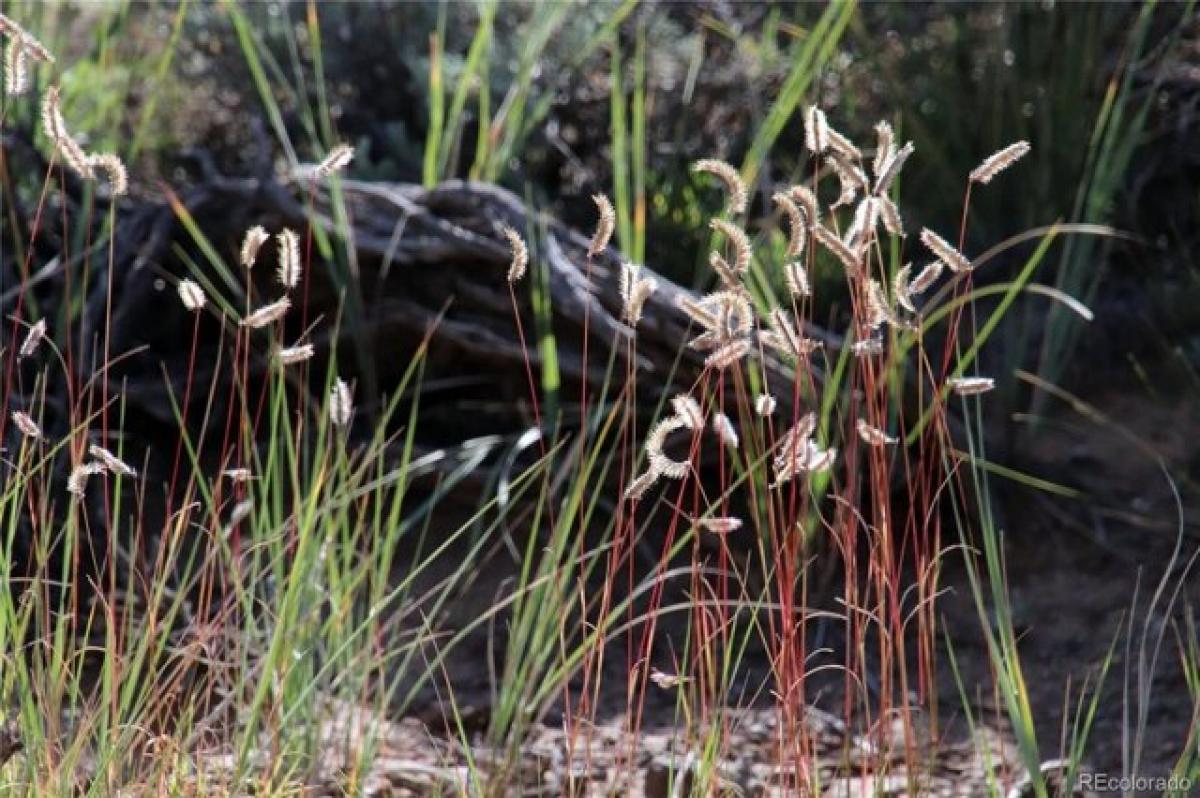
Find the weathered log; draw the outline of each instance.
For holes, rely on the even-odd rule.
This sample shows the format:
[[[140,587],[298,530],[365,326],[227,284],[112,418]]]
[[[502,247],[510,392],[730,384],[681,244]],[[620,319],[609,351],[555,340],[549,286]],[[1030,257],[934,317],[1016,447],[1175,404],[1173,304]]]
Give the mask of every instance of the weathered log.
[[[448,444],[448,430],[470,435],[523,430],[531,421],[524,361],[528,356],[536,375],[544,366],[530,283],[516,285],[528,349],[521,349],[506,283],[509,248],[500,231],[503,224],[528,233],[535,263],[545,277],[541,287],[553,337],[563,403],[575,401],[581,380],[587,379],[594,402],[602,396],[611,357],[622,371],[627,350],[634,352],[640,402],[650,408],[663,393],[692,389],[705,370],[704,354],[683,346],[693,333],[675,301],[689,291],[660,276],[635,332],[622,321],[618,280],[621,258],[612,248],[587,262],[588,238],[545,215],[531,212],[516,195],[493,185],[455,181],[433,187],[344,181],[341,188],[351,228],[348,264],[313,263],[309,275],[307,319],[326,322],[310,333],[321,358],[337,353],[340,368],[360,381],[359,406],[369,414],[393,388],[419,346],[428,339],[425,386],[438,399],[422,412],[440,429],[435,439]],[[274,181],[211,176],[179,200],[231,263],[243,230],[253,223],[303,230],[310,221],[335,238],[343,233],[333,221],[328,194],[319,187],[310,202]],[[189,328],[182,308],[176,313],[160,311],[155,330],[142,324],[116,323],[113,352],[145,348],[143,354],[111,375],[151,416],[169,422],[170,404],[151,397],[162,392],[161,360],[173,361]],[[165,203],[154,218],[137,224],[141,247],[118,247],[132,262],[116,266],[122,279],[115,307],[119,321],[142,320],[162,285],[152,288],[144,269],[181,273],[173,248],[197,249],[175,220],[177,212]],[[792,375],[784,365],[769,358],[761,370],[775,392],[790,396]],[[272,295],[270,262],[254,272],[261,297]],[[287,335],[304,334],[300,314],[292,314]],[[624,377],[608,375],[609,399],[615,396]],[[807,334],[837,345],[836,337],[810,327]],[[589,331],[587,375],[583,355],[584,320]],[[332,323],[344,301],[344,316],[335,336]],[[208,330],[208,344],[216,340],[213,328]],[[236,308],[245,298],[231,297]]]

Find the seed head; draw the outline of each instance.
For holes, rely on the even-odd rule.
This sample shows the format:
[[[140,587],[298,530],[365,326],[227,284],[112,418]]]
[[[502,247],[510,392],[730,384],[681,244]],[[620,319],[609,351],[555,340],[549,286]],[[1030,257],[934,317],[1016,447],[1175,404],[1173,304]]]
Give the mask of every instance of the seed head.
[[[34,61],[53,63],[55,59],[46,47],[35,37],[20,25],[7,16],[0,14],[0,33],[9,38],[11,42],[18,43]]]
[[[819,203],[813,190],[804,185],[794,185],[788,191],[789,196],[800,208],[804,212],[807,224],[810,228],[820,221],[820,212]]]
[[[280,284],[289,290],[296,288],[300,281],[302,274],[302,266],[299,237],[292,229],[285,229],[276,235],[278,256],[277,277]]]
[[[912,296],[918,295],[929,289],[942,273],[944,267],[942,261],[936,260],[927,265],[908,285],[907,293]]]
[[[76,466],[69,475],[67,483],[67,492],[79,500],[85,496],[86,485],[90,476],[101,473],[105,470],[105,466],[97,462],[88,462]]]
[[[835,209],[852,204],[860,190],[865,192],[869,187],[869,183],[865,175],[859,167],[846,159],[835,151],[830,160],[835,173],[839,180],[840,188],[839,197],[831,207]]]
[[[340,377],[335,380],[330,392],[329,409],[329,415],[330,421],[335,427],[344,428],[350,423],[354,409],[352,392],[348,384]]]
[[[649,679],[660,689],[668,690],[676,688],[690,680],[686,678],[677,674],[669,674],[657,668],[652,668],[649,675]]]
[[[953,377],[947,380],[947,383],[955,393],[961,396],[965,396],[976,395],[988,392],[994,389],[995,386],[993,378],[983,377]]]
[[[884,195],[889,192],[892,184],[907,160],[914,150],[913,142],[907,142],[904,146],[892,153],[884,162],[877,173],[874,190],[875,195]]]
[[[805,213],[789,194],[782,192],[776,192],[771,199],[782,209],[788,220],[788,243],[784,253],[786,258],[798,258],[804,251],[807,240],[808,225]]]
[[[42,122],[48,136],[54,144],[66,165],[78,173],[82,178],[91,179],[95,176],[93,167],[81,145],[72,137],[68,130],[61,109],[61,96],[58,86],[52,86],[47,90],[42,107]]]
[[[740,338],[721,346],[706,358],[705,367],[722,370],[740,361],[750,353],[752,348],[752,342],[747,338]]]
[[[813,154],[823,153],[829,146],[829,128],[825,114],[816,106],[809,106],[805,115],[805,146]]]
[[[342,143],[333,147],[322,161],[314,165],[303,165],[297,168],[296,175],[301,178],[323,179],[345,168],[353,160],[355,153],[354,148],[346,144]]]
[[[739,444],[739,438],[731,420],[724,413],[716,412],[713,417],[713,431],[721,442],[730,448],[737,449]]]
[[[781,308],[776,308],[769,314],[768,321],[771,328],[769,332],[760,333],[760,339],[764,344],[787,356],[802,360],[810,356],[822,346],[821,342],[802,335],[793,323],[788,312]]]
[[[648,489],[656,482],[660,475],[655,470],[651,469],[636,478],[630,483],[625,492],[624,497],[630,500],[636,500],[642,498]]]
[[[303,344],[291,347],[281,348],[277,351],[277,357],[281,365],[287,366],[305,362],[312,358],[314,351],[314,347],[310,344]]]
[[[880,176],[889,159],[895,155],[895,148],[894,133],[890,124],[885,121],[881,121],[876,124],[875,129],[877,136],[877,142],[872,171],[877,179]]]
[[[747,189],[737,169],[727,162],[715,159],[703,159],[693,163],[692,172],[707,173],[716,176],[724,183],[728,195],[729,213],[736,215],[740,214],[745,211],[748,201]]]
[[[862,156],[861,152],[850,140],[835,129],[831,127],[827,127],[826,133],[828,137],[830,148],[837,154],[848,160],[861,161]]]
[[[910,287],[910,274],[912,266],[909,262],[895,273],[892,283],[892,292],[898,306],[902,307],[910,313],[917,313],[913,302]]]
[[[850,275],[858,275],[861,271],[861,266],[858,257],[852,249],[835,234],[823,225],[818,224],[813,229],[814,237],[839,260]]]
[[[40,319],[30,327],[18,351],[18,358],[24,358],[29,357],[36,353],[47,332],[47,323],[44,319]]]
[[[251,269],[255,264],[259,252],[262,246],[270,237],[266,230],[260,225],[255,225],[246,232],[240,252],[240,261],[244,268]]]
[[[657,280],[651,277],[643,278],[639,277],[640,267],[633,263],[623,262],[621,267],[620,284],[620,290],[623,306],[623,319],[632,326],[636,326],[641,317],[645,302],[657,288]]]
[[[645,447],[651,470],[665,477],[672,479],[682,479],[688,473],[689,465],[688,461],[678,461],[670,458],[665,454],[664,449],[667,437],[673,432],[686,428],[686,422],[678,416],[671,416],[660,421],[652,429],[646,440]]]
[[[861,201],[856,208],[852,223],[845,236],[845,240],[852,249],[859,250],[868,245],[878,223],[879,215],[879,206],[876,198],[868,196]]]
[[[866,315],[865,322],[868,328],[874,331],[878,330],[891,316],[885,295],[879,282],[872,278],[867,282]]]
[[[757,396],[755,402],[755,410],[758,415],[765,417],[773,414],[777,405],[776,399],[771,394],[763,393]]]
[[[5,89],[7,96],[17,96],[22,94],[28,89],[28,52],[19,40],[13,39],[8,42],[5,52]]]
[[[177,288],[178,294],[183,304],[188,311],[199,311],[203,309],[206,303],[206,296],[203,289],[195,282],[187,278],[180,280]]]
[[[896,443],[896,439],[887,435],[885,432],[868,424],[866,420],[859,418],[856,423],[856,430],[861,440],[868,445],[878,447]]]
[[[903,222],[897,206],[889,197],[882,195],[875,197],[880,219],[888,233],[895,236],[904,236],[903,226]]]
[[[18,430],[26,437],[35,440],[39,439],[43,437],[42,432],[39,426],[30,415],[21,411],[15,411],[11,413],[11,417]]]
[[[857,357],[864,357],[880,355],[883,351],[883,342],[878,336],[873,335],[859,340],[852,345],[852,353]]]
[[[262,307],[252,313],[241,321],[242,325],[254,329],[259,329],[267,326],[281,319],[291,307],[291,301],[285,296],[278,300]]]
[[[1031,148],[1027,141],[1018,141],[998,151],[987,158],[971,172],[969,177],[970,181],[982,184],[988,184],[997,175],[1012,165],[1027,154]]]
[[[700,519],[697,523],[704,531],[720,535],[732,533],[741,529],[743,525],[741,519],[734,517],[713,517]]]
[[[711,223],[712,228],[727,238],[733,248],[734,254],[734,259],[731,265],[734,273],[743,274],[749,269],[752,257],[752,246],[748,236],[741,227],[721,219],[714,219]]]
[[[967,272],[971,270],[970,260],[940,236],[928,228],[923,228],[920,235],[920,239],[925,246],[954,273]]]
[[[707,330],[712,330],[717,328],[719,324],[719,319],[711,310],[702,303],[686,295],[679,295],[676,300],[677,307],[685,313],[696,324]]]
[[[125,166],[118,156],[112,153],[104,153],[86,156],[86,161],[93,174],[97,168],[104,172],[108,181],[111,196],[120,196],[128,193],[128,176]]]
[[[252,472],[247,468],[232,468],[224,470],[223,474],[226,478],[235,483],[244,483],[249,481],[252,477]]]
[[[507,279],[510,284],[519,281],[526,273],[528,262],[528,249],[524,240],[516,230],[507,225],[502,225],[501,232],[510,245],[511,259]]]
[[[785,266],[785,280],[791,294],[798,297],[811,297],[811,288],[804,262],[799,259],[794,259],[787,262]]]
[[[687,429],[694,430],[704,428],[704,416],[699,404],[692,396],[685,394],[677,394],[670,400],[676,416],[682,421]]]
[[[89,454],[99,462],[104,468],[112,474],[133,477],[137,477],[137,471],[107,449],[96,444],[91,444],[88,450]]]
[[[598,210],[599,215],[595,231],[587,252],[587,257],[592,258],[598,255],[606,249],[613,233],[615,228],[615,211],[609,198],[602,194],[595,194],[592,198]]]

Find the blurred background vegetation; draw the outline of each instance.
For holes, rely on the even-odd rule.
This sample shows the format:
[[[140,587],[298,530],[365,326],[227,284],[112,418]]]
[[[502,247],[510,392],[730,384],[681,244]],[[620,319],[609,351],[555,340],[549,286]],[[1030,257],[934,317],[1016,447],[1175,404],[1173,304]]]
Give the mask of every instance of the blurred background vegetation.
[[[592,225],[592,193],[607,192],[619,207],[618,242],[627,255],[688,285],[706,282],[707,218],[720,201],[715,187],[686,168],[696,157],[724,157],[755,181],[750,229],[781,246],[769,198],[775,187],[804,175],[801,110],[814,101],[851,137],[869,143],[874,122],[886,118],[918,149],[900,190],[908,228],[957,229],[966,173],[986,154],[1016,139],[1029,139],[1034,154],[999,186],[974,197],[966,250],[971,254],[1035,226],[1061,221],[1105,223],[1132,234],[1128,239],[1073,238],[1056,248],[1035,279],[1063,288],[1094,308],[1099,322],[1087,328],[1044,303],[1026,302],[988,356],[997,374],[1028,366],[1051,381],[1081,384],[1118,375],[1147,384],[1200,387],[1200,282],[1197,277],[1200,153],[1200,25],[1192,4],[871,4],[556,2],[195,3],[8,4],[6,12],[25,20],[62,56],[65,105],[81,131],[96,131],[133,164],[134,190],[153,195],[194,178],[183,155],[203,148],[225,174],[246,174],[314,158],[339,139],[356,144],[355,178],[430,183],[454,177],[495,180],[584,230]],[[839,318],[840,281],[831,263],[816,320]],[[33,133],[33,104],[23,104],[9,117]],[[982,279],[1005,279],[1004,259]]]

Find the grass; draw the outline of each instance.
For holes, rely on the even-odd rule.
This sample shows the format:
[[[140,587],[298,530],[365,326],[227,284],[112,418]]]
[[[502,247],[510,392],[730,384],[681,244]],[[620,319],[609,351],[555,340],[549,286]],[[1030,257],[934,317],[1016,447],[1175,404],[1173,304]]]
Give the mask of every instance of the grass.
[[[1042,735],[1012,593],[1005,531],[993,476],[1071,497],[1075,488],[989,460],[991,394],[963,395],[952,381],[977,374],[1015,307],[1042,302],[1085,319],[1096,278],[1079,276],[1080,253],[1117,234],[1100,224],[1052,224],[1003,241],[917,299],[919,314],[903,312],[896,273],[909,258],[930,256],[909,238],[853,225],[865,206],[906,192],[872,185],[847,208],[829,207],[849,166],[871,173],[874,140],[858,155],[824,145],[804,154],[793,180],[777,182],[773,162],[856,17],[854,4],[831,4],[786,52],[791,66],[736,169],[755,197],[771,186],[820,196],[821,221],[805,216],[805,237],[761,213],[713,213],[701,191],[687,212],[720,218],[747,236],[713,236],[715,251],[744,271],[703,273],[696,283],[709,286],[667,381],[685,373],[688,346],[710,358],[681,401],[657,401],[636,364],[639,327],[583,355],[583,370],[604,374],[574,396],[561,374],[543,229],[521,229],[532,258],[528,276],[507,286],[529,389],[532,429],[429,454],[418,446],[431,329],[394,384],[382,385],[363,325],[369,298],[360,281],[349,192],[340,173],[322,178],[336,234],[310,222],[300,235],[304,277],[292,288],[271,280],[272,248],[252,272],[167,190],[168,201],[199,257],[178,253],[189,273],[161,275],[172,292],[186,276],[206,292],[203,309],[178,312],[190,354],[180,375],[163,366],[174,463],[164,474],[132,459],[137,435],[122,391],[105,373],[129,353],[112,350],[117,203],[103,181],[87,180],[81,202],[65,203],[61,136],[15,255],[25,266],[0,339],[5,477],[0,488],[0,558],[11,587],[0,595],[0,694],[23,750],[0,765],[0,788],[11,794],[296,794],[314,785],[351,794],[370,792],[394,719],[434,703],[460,754],[397,767],[433,794],[498,794],[521,778],[529,746],[543,728],[558,727],[562,766],[545,789],[578,789],[604,777],[619,795],[638,777],[639,744],[659,732],[658,690],[673,703],[674,746],[665,765],[669,794],[715,794],[728,786],[724,764],[742,753],[741,707],[767,703],[776,724],[766,749],[779,785],[799,795],[849,787],[850,774],[865,778],[864,795],[897,777],[913,795],[929,787],[942,743],[939,675],[952,673],[971,732],[983,725],[941,613],[948,568],[965,574],[998,704],[1018,750],[1020,769],[989,768],[977,775],[991,794],[1003,795],[1023,776],[1036,796],[1053,794],[1043,763],[1061,757],[1068,781],[1085,771],[1103,691],[1123,650],[1126,776],[1142,774],[1155,674],[1169,642],[1181,663],[1192,707],[1200,706],[1200,650],[1184,589],[1192,564],[1179,492],[1179,542],[1168,566],[1073,700],[1058,747]],[[538,81],[537,68],[552,39],[570,23],[568,5],[550,5],[524,27],[512,83],[496,103],[491,88],[503,5],[484,1],[462,58],[449,58],[446,6],[429,38],[428,115],[420,177],[428,187],[457,174],[499,181],[548,112],[557,81]],[[565,71],[607,54],[615,236],[598,250],[653,261],[650,47],[644,19],[630,2],[607,4]],[[249,10],[231,0],[221,4],[288,168],[319,158],[340,140],[326,88],[320,5],[304,5],[304,50],[290,28],[286,64],[266,45]],[[1102,109],[1080,202],[1090,207],[1115,191],[1132,152],[1127,69]],[[331,346],[314,360],[282,365],[283,324],[243,325],[253,310],[286,294],[309,340],[320,330],[355,343],[349,363]],[[812,295],[788,292],[781,277],[788,244],[819,293],[836,280],[841,341],[801,356],[788,335],[826,323]],[[82,114],[90,72],[39,66],[35,86],[64,84],[67,123],[110,130],[119,95],[102,95]],[[475,730],[452,666],[481,637],[489,653],[486,723]],[[64,243],[62,292],[48,302],[29,278],[34,242],[46,235]],[[1005,172],[992,188],[959,181],[963,199],[938,229],[966,251],[973,195],[1004,190]],[[124,68],[161,78],[170,71],[187,17],[187,3],[174,12],[166,49]],[[822,732],[808,721],[828,690],[847,735],[822,768]],[[112,64],[111,44],[133,7],[106,9],[89,70]],[[66,492],[68,475],[97,458],[93,444],[131,461],[91,473],[82,497]],[[308,290],[315,271],[340,297],[336,318],[312,317]],[[149,145],[159,95],[153,92],[123,154],[131,161]],[[357,411],[347,425],[331,409],[338,374],[352,374]],[[1172,774],[1200,778],[1193,722]],[[1022,261],[1012,278],[975,282],[1002,253]],[[48,319],[50,335],[26,357],[14,356],[37,319]],[[490,601],[477,595],[497,561],[513,569]],[[38,119],[29,96],[5,100],[7,121]],[[1052,398],[1074,399],[1050,377],[1017,374]],[[1070,357],[1072,337],[1047,336],[1053,364]],[[818,223],[851,248],[849,260],[813,235]],[[1058,247],[1062,254],[1054,285],[1033,281]],[[300,183],[297,197],[312,218],[318,186]],[[459,624],[447,621],[457,603],[483,605]],[[41,434],[18,434],[14,411],[26,412]],[[1131,41],[1135,61],[1150,17],[1140,16]],[[580,254],[583,279],[597,281],[597,258]],[[204,331],[216,374],[196,362]],[[736,442],[713,433],[717,419],[736,432]],[[56,30],[53,9],[30,28]],[[1090,420],[1119,426],[1075,399]],[[647,491],[629,490],[646,473],[655,481]]]

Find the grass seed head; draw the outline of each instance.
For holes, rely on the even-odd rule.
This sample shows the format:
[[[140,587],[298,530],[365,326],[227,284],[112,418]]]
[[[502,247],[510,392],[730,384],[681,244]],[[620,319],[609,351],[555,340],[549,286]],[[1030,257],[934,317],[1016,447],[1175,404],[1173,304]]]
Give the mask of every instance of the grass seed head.
[[[903,221],[897,206],[888,196],[876,196],[877,206],[880,220],[889,234],[902,237],[905,235],[903,228]]]
[[[302,178],[323,179],[343,170],[354,159],[355,151],[353,147],[344,143],[340,143],[332,148],[323,160],[314,165],[303,165],[297,168],[296,176]]]
[[[28,31],[12,19],[0,13],[0,33],[9,38],[10,42],[18,44],[34,61],[53,63],[55,59],[48,49],[35,37]]]
[[[747,189],[737,169],[728,163],[717,159],[701,159],[693,164],[692,168],[693,172],[710,174],[720,179],[724,184],[728,198],[728,211],[735,216],[745,212],[748,202],[748,194]]]
[[[818,200],[812,189],[807,186],[797,184],[788,189],[789,196],[800,208],[806,216],[806,223],[810,229],[820,221],[820,208]]]
[[[597,194],[592,197],[598,211],[598,218],[595,230],[587,252],[588,258],[594,258],[606,249],[608,245],[615,228],[615,211],[609,198],[602,194]]]
[[[896,271],[892,283],[892,291],[896,304],[910,313],[916,313],[916,309],[912,299],[910,288],[910,275],[912,266],[910,262]]]
[[[887,300],[880,283],[872,278],[867,282],[866,313],[865,322],[868,328],[875,331],[888,321],[891,315]]]
[[[892,184],[907,160],[914,151],[914,144],[910,141],[890,155],[882,165],[880,170],[877,174],[873,193],[877,195],[884,195],[889,192]]]
[[[650,469],[633,480],[628,486],[623,496],[629,500],[637,500],[643,497],[650,487],[657,481],[660,476],[657,471]]]
[[[640,321],[645,302],[657,288],[657,280],[651,277],[644,278],[640,277],[640,266],[629,262],[623,262],[621,266],[620,281],[620,293],[622,300],[622,317],[630,326],[635,326]]]
[[[744,274],[748,271],[752,257],[752,245],[746,232],[739,226],[721,219],[713,219],[711,223],[712,228],[727,238],[733,249],[734,257],[731,267],[735,274]]]
[[[241,324],[252,329],[259,329],[267,326],[279,320],[287,313],[291,306],[291,300],[285,296],[276,301],[264,306],[253,312],[242,320]]]
[[[15,425],[22,435],[33,440],[41,439],[43,437],[42,432],[39,426],[29,414],[21,411],[15,411],[11,413],[11,417]]]
[[[971,264],[969,259],[943,238],[928,228],[923,228],[920,234],[920,239],[927,248],[954,273],[963,273],[971,270]]]
[[[1023,140],[1014,143],[998,151],[987,158],[971,172],[969,177],[970,181],[982,184],[988,184],[997,175],[1012,165],[1027,154],[1031,148],[1028,142]]]
[[[893,157],[896,151],[893,127],[887,121],[880,121],[875,126],[877,141],[872,167],[873,174],[878,179],[889,159]]]
[[[196,312],[201,310],[205,307],[207,299],[203,289],[195,282],[187,278],[180,280],[177,288],[178,294],[182,303],[188,311]]]
[[[240,262],[244,268],[251,269],[256,263],[258,254],[262,246],[270,237],[266,230],[260,225],[255,225],[246,232],[240,251]]]
[[[344,428],[349,424],[353,416],[354,408],[352,392],[346,381],[339,377],[335,380],[330,392],[329,407],[329,415],[330,421],[335,427]]]
[[[718,412],[713,415],[713,432],[722,443],[732,449],[737,449],[739,445],[739,437],[733,424],[729,417],[723,413]]]
[[[788,243],[784,253],[786,258],[798,258],[804,251],[807,240],[808,226],[806,214],[788,193],[782,192],[776,192],[772,197],[773,202],[781,208],[788,220]]]
[[[88,454],[101,464],[105,470],[113,474],[131,477],[137,477],[137,471],[110,451],[97,444],[90,444]]]
[[[704,531],[714,534],[721,535],[729,534],[737,531],[741,529],[743,525],[742,519],[734,517],[726,516],[724,517],[715,517],[699,519],[698,524]]]
[[[42,122],[46,132],[66,165],[85,179],[94,179],[94,169],[81,145],[69,132],[61,108],[61,96],[59,87],[53,86],[47,90],[42,106]]]
[[[859,167],[835,151],[830,160],[834,171],[839,180],[840,188],[840,193],[838,198],[831,207],[832,209],[853,204],[860,190],[866,192],[869,187],[869,183],[865,175]]]
[[[828,121],[824,113],[821,109],[814,105],[807,108],[805,115],[804,123],[805,133],[805,146],[812,154],[824,153],[830,146]]]
[[[68,493],[78,499],[82,499],[85,495],[87,482],[90,476],[102,473],[105,469],[104,465],[98,462],[88,462],[76,466],[69,475],[66,488]]]
[[[861,440],[868,445],[875,447],[881,447],[887,445],[897,443],[896,439],[887,435],[884,431],[872,426],[864,419],[859,418],[856,423],[856,430]]]
[[[785,280],[791,295],[798,297],[810,297],[812,292],[805,265],[802,259],[792,259],[785,264]]]
[[[26,358],[34,355],[45,337],[47,330],[47,323],[45,319],[40,319],[32,325],[31,325],[18,351],[18,358]]]
[[[312,358],[314,354],[314,347],[310,344],[303,344],[291,347],[281,348],[277,351],[277,357],[281,365],[287,366],[305,362]]]
[[[671,398],[671,404],[675,414],[683,422],[687,429],[694,430],[704,428],[704,415],[698,402],[691,396],[687,394],[678,394]]]
[[[289,229],[285,229],[276,235],[278,260],[277,273],[277,279],[284,288],[290,290],[295,289],[299,284],[302,274],[302,263],[299,238],[295,231]]]
[[[709,355],[705,362],[706,367],[722,370],[737,363],[750,354],[752,347],[752,341],[746,337],[732,341],[719,347]]]
[[[944,268],[943,263],[939,260],[935,260],[927,265],[908,285],[907,293],[911,296],[917,296],[929,289],[941,274]]]
[[[128,175],[125,165],[118,156],[112,153],[90,154],[86,158],[87,164],[94,174],[96,169],[104,172],[107,178],[111,195],[115,197],[124,195],[128,193]]]
[[[823,225],[818,224],[813,229],[814,237],[841,262],[843,266],[852,277],[859,274],[862,268],[857,255],[843,240]]]
[[[522,236],[513,228],[505,224],[501,228],[502,235],[507,239],[510,249],[511,256],[507,279],[510,284],[515,283],[522,279],[528,268],[528,248]]]
[[[28,52],[18,39],[13,39],[8,42],[5,51],[5,91],[8,96],[13,97],[24,94],[28,87]]]
[[[947,383],[955,393],[961,396],[966,396],[982,394],[993,390],[995,386],[994,379],[987,377],[953,377],[947,380]]]
[[[875,335],[871,335],[855,342],[852,346],[852,353],[857,357],[865,357],[881,355],[883,351],[883,343],[880,337]]]

